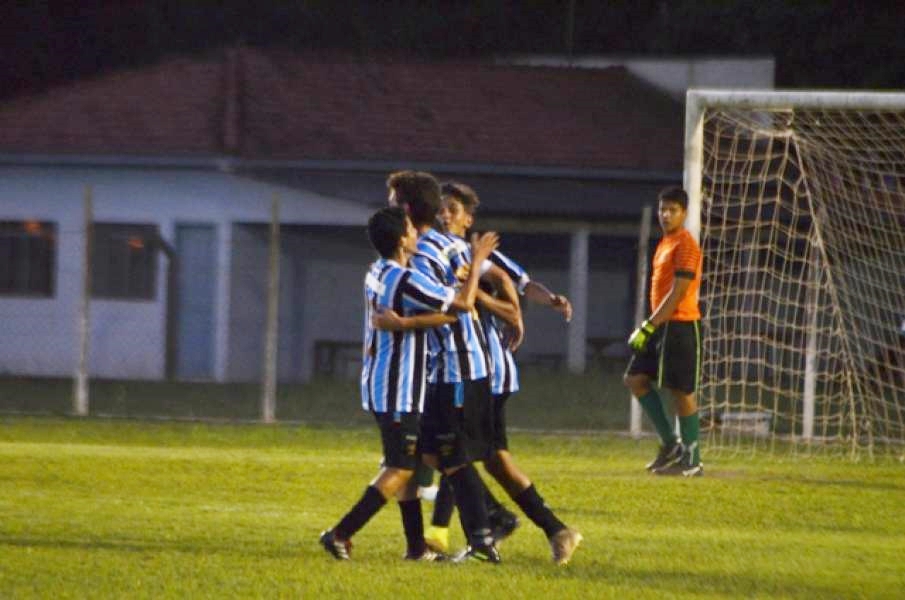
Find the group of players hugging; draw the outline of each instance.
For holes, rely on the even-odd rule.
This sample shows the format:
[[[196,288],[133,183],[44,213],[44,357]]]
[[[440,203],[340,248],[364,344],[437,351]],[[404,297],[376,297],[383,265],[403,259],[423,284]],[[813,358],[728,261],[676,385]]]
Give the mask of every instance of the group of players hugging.
[[[351,538],[394,496],[398,502],[407,548],[404,559],[430,562],[443,560],[501,563],[498,544],[515,530],[520,521],[492,495],[474,465],[479,462],[531,521],[545,533],[555,565],[567,565],[583,538],[578,530],[563,523],[548,506],[529,477],[514,463],[506,433],[506,402],[520,387],[513,353],[524,338],[521,299],[549,307],[570,321],[572,310],[569,300],[530,278],[524,268],[500,251],[497,233],[469,234],[480,199],[469,186],[454,182],[440,183],[432,174],[416,171],[399,171],[387,178],[388,206],[371,215],[367,227],[369,241],[380,257],[369,267],[364,282],[365,310],[361,388],[362,408],[374,415],[381,436],[383,460],[377,475],[367,486],[362,496],[334,526],[320,534],[320,545],[336,559],[349,560],[352,548]],[[657,355],[669,345],[678,279],[664,297],[655,299],[652,283],[651,303],[658,309],[633,332],[628,342],[635,352],[624,380],[657,427],[662,443],[658,457],[647,467],[652,473],[702,475],[695,436],[686,436],[688,413],[688,402],[678,405],[682,442],[670,426],[651,381],[658,375]],[[431,479],[434,470],[440,473],[430,527],[425,532],[418,483]],[[689,292],[687,283],[700,282],[700,253],[696,269],[672,269],[668,275],[683,278],[681,300],[697,302],[696,287]],[[449,525],[456,506],[467,545],[457,554],[449,555]],[[696,376],[680,366],[672,369],[685,381],[660,381],[661,386],[690,389],[685,396],[693,405]],[[660,194],[660,218],[663,226],[663,207],[678,203]],[[699,331],[695,325],[681,336],[681,341]],[[687,343],[677,351],[687,354]]]

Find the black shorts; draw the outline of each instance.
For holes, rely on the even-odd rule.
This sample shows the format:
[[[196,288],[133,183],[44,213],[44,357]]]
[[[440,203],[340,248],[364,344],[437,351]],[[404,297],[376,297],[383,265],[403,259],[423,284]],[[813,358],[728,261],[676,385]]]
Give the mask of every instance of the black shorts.
[[[671,321],[658,328],[644,350],[633,354],[626,370],[626,375],[644,374],[656,381],[658,386],[676,390],[688,394],[696,392],[699,377],[701,350],[700,321]]]
[[[493,450],[508,450],[508,440],[506,432],[505,406],[510,395],[510,391],[505,393],[493,395],[493,407],[494,411],[493,430],[493,434],[491,439]]]
[[[441,470],[488,458],[492,449],[493,423],[494,414],[488,378],[454,384],[440,383],[432,385],[426,402],[422,423],[422,447],[424,453],[437,455]]]
[[[382,462],[384,466],[408,470],[414,470],[420,462],[419,442],[420,414],[416,413],[375,413],[374,416],[380,431],[384,458]]]

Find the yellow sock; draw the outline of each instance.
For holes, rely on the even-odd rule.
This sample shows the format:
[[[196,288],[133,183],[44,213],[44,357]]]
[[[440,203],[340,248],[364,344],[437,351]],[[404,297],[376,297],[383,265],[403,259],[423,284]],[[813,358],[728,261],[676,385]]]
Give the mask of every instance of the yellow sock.
[[[449,531],[448,527],[438,527],[431,525],[425,532],[424,537],[426,545],[433,550],[437,552],[448,553],[449,549]]]

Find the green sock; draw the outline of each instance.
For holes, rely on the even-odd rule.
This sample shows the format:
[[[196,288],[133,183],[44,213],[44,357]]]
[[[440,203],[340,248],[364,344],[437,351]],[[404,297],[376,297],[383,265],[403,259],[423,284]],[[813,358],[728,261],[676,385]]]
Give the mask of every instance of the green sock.
[[[691,452],[691,464],[696,465],[700,463],[700,457],[698,441],[699,439],[699,418],[698,411],[685,417],[680,416],[679,421],[681,436],[687,451]]]
[[[667,417],[660,398],[656,390],[652,389],[638,399],[644,411],[648,416],[653,424],[664,445],[671,445],[677,441],[675,433]]]

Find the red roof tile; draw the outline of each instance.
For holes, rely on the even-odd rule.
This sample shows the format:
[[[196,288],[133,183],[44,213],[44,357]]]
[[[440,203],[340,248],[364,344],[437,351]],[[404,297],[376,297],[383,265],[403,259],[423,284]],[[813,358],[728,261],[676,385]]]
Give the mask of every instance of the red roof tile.
[[[153,67],[114,74],[61,87],[37,96],[20,98],[0,105],[0,153],[196,155],[229,153],[248,158],[461,162],[507,165],[676,170],[681,167],[683,115],[681,105],[619,68],[589,69],[492,65],[483,63],[360,61],[246,48],[199,57],[168,60]]]

